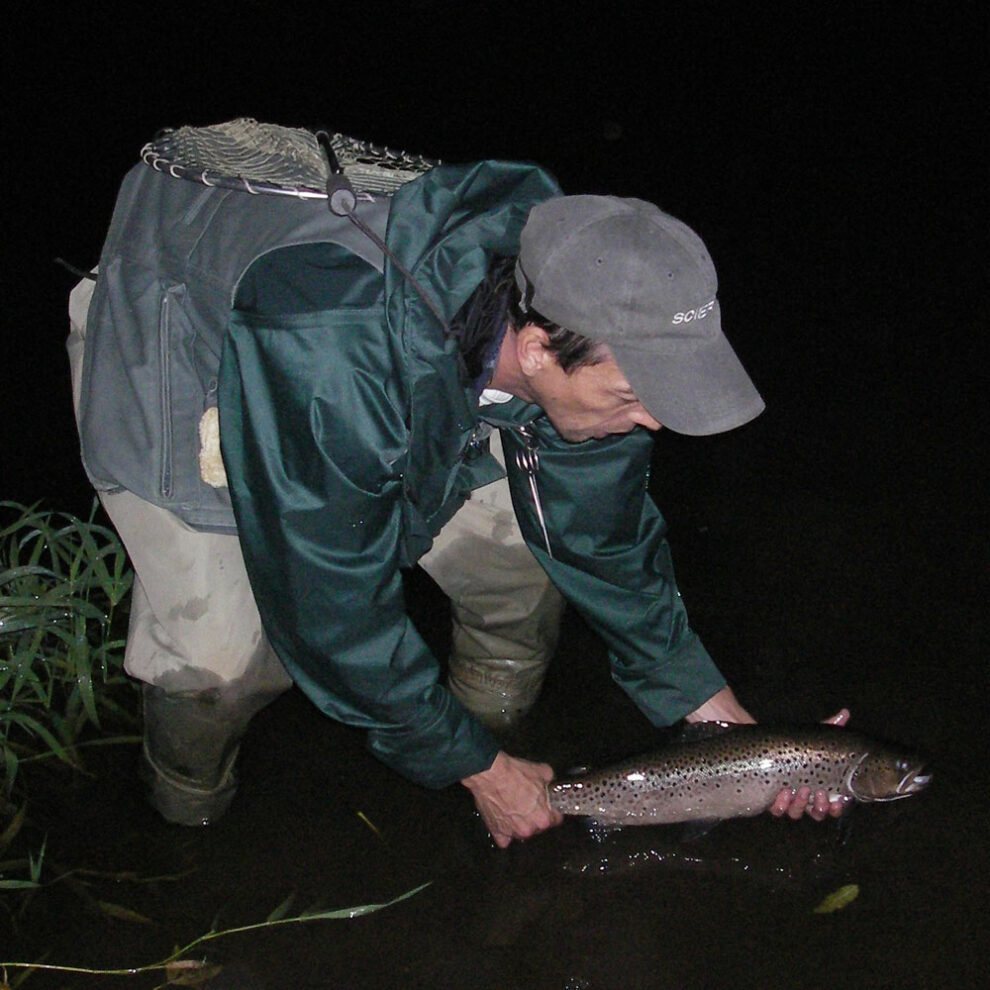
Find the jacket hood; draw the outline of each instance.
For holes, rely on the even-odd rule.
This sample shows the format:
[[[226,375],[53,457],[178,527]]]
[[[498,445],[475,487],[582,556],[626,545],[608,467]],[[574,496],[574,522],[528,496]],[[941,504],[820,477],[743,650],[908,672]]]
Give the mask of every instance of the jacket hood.
[[[449,321],[484,277],[492,256],[518,254],[519,236],[531,208],[537,203],[562,193],[557,183],[548,173],[534,165],[493,161],[464,165],[437,166],[418,179],[404,185],[394,196],[386,233],[387,246],[416,279],[419,288],[428,295],[437,310]],[[387,312],[391,328],[405,335],[408,325],[438,324],[434,315],[402,272],[386,258],[385,285]]]

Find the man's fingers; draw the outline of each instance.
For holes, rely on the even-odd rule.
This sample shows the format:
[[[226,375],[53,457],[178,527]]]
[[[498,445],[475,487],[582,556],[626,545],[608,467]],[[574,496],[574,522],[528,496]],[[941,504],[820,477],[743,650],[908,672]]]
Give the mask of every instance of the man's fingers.
[[[811,792],[809,787],[805,786],[801,786],[797,791],[787,810],[788,816],[795,820],[799,819],[804,814]]]
[[[552,767],[548,764],[543,763],[535,764],[537,775],[542,781],[545,784],[550,784],[554,779],[555,773]]]
[[[819,790],[814,793],[812,802],[808,805],[807,812],[815,821],[822,821],[829,815],[829,803],[828,792],[825,790]]]
[[[830,718],[823,720],[824,724],[830,724],[839,726],[843,726],[850,720],[850,712],[848,708],[843,708]]]
[[[781,817],[788,813],[795,799],[795,793],[794,789],[783,789],[778,794],[770,810],[771,814],[777,817]]]
[[[808,787],[802,787],[796,790],[786,788],[779,793],[769,810],[774,817],[786,815],[796,821],[805,813],[817,821],[822,821],[827,817],[840,817],[851,802],[852,798],[840,797],[830,800],[828,791],[823,789],[816,791],[813,796]]]

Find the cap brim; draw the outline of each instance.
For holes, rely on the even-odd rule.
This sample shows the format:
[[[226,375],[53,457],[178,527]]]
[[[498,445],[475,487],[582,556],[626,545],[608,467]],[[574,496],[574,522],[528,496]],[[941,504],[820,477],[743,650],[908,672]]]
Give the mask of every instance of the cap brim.
[[[639,400],[651,415],[667,428],[686,435],[703,436],[732,430],[756,418],[765,408],[765,404],[725,336],[719,331],[699,339],[662,341],[655,337],[648,349],[635,346],[610,343],[609,348]]]

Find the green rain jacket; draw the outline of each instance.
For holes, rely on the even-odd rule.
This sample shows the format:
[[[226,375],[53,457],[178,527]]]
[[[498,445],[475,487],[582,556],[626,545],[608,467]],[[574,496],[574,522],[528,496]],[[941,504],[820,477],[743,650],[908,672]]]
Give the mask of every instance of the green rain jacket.
[[[221,438],[241,543],[254,593],[270,640],[297,683],[327,715],[368,730],[369,749],[384,762],[415,782],[438,788],[489,767],[500,745],[438,682],[439,666],[405,613],[400,569],[414,565],[471,490],[504,474],[480,441],[486,421],[501,430],[514,506],[527,542],[558,588],[608,644],[614,678],[655,725],[669,724],[697,707],[726,683],[688,623],[674,579],[662,518],[646,492],[652,437],[644,430],[576,444],[563,441],[537,406],[518,400],[479,409],[478,396],[459,380],[456,344],[408,278],[386,259],[383,273],[337,244],[323,243],[278,248],[253,263],[239,284],[220,370]],[[551,178],[535,166],[486,161],[472,166],[440,166],[399,189],[391,205],[385,241],[448,321],[483,279],[491,256],[516,254],[521,227],[532,205],[561,192]],[[548,555],[525,475],[516,468],[515,456],[525,443],[523,425],[539,445],[538,483],[553,556]]]

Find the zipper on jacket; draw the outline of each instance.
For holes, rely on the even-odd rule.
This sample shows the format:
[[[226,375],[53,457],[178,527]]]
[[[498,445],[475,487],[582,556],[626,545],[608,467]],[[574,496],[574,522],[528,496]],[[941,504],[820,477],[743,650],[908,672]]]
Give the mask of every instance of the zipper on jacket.
[[[537,483],[536,476],[539,466],[539,460],[536,435],[530,424],[525,424],[516,428],[524,443],[524,448],[515,453],[516,466],[526,474],[529,482],[530,492],[534,504],[537,520],[541,529],[548,556],[553,559],[545,517]]]
[[[162,297],[160,306],[159,331],[160,391],[162,432],[162,453],[159,482],[161,495],[166,498],[172,498],[172,437],[170,361],[169,293],[167,290]]]

